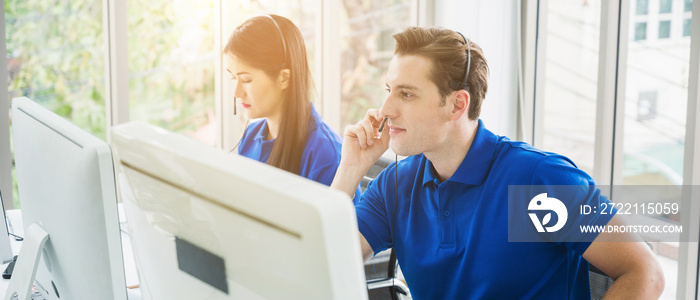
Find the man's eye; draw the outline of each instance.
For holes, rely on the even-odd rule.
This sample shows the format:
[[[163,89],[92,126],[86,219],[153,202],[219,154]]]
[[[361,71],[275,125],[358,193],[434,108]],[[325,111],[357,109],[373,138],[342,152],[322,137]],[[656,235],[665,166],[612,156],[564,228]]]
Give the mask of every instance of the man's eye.
[[[406,98],[412,97],[413,95],[409,93],[406,92],[402,92],[401,95],[401,97]]]

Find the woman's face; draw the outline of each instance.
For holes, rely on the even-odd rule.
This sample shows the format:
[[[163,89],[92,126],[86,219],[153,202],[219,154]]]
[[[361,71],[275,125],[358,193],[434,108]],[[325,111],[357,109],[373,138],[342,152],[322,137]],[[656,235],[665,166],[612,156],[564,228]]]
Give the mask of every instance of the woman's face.
[[[275,78],[268,76],[263,70],[254,68],[233,54],[226,55],[227,71],[230,75],[234,85],[234,95],[238,100],[238,104],[248,112],[248,116],[252,119],[259,118],[266,118],[276,120],[280,120],[282,109],[282,104],[284,87],[283,83],[282,76]]]

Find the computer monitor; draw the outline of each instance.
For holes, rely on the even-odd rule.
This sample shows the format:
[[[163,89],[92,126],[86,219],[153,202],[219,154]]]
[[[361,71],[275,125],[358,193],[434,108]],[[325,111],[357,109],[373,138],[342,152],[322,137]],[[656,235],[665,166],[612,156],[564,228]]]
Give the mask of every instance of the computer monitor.
[[[25,236],[5,299],[11,298],[11,294],[16,292],[20,299],[28,299],[32,283],[45,299],[126,299],[126,292],[112,155],[108,144],[27,98],[15,98],[12,103],[13,135],[18,186]]]
[[[142,297],[149,299],[367,299],[367,293],[355,213],[352,201],[347,195],[323,185],[259,162],[223,151],[157,127],[139,122],[132,122],[114,127],[110,134],[114,152],[119,194],[123,203],[140,282]]]

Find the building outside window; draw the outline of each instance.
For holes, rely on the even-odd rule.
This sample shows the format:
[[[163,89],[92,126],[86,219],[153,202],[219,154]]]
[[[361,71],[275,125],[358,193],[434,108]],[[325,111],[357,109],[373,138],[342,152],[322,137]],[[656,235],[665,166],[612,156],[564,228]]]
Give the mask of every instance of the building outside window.
[[[660,0],[659,13],[662,14],[666,13],[670,13],[672,12],[672,8],[673,0]]]
[[[668,38],[670,37],[671,29],[671,21],[667,21],[660,21],[659,24],[658,38],[661,39]]]
[[[640,22],[635,24],[634,36],[634,40],[637,41],[641,41],[646,39],[647,23],[645,22]]]
[[[648,4],[649,6],[648,0],[637,0],[636,3],[636,15],[644,15],[648,14]]]

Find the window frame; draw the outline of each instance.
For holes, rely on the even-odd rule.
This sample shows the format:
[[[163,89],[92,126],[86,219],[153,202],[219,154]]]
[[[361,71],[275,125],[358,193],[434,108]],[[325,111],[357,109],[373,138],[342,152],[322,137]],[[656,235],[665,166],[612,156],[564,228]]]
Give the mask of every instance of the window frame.
[[[617,99],[625,99],[627,48],[631,25],[637,22],[650,22],[649,12],[652,8],[647,8],[647,14],[637,16],[635,3],[630,0],[603,0],[601,4],[601,23],[598,88],[596,122],[595,164],[592,176],[599,184],[607,185],[621,184],[623,155],[621,147],[615,147],[615,142],[621,143],[624,130],[624,122],[614,122],[624,118],[625,102]],[[541,99],[544,79],[543,68],[545,53],[546,36],[542,30],[546,30],[546,13],[548,0],[525,0],[522,15],[523,39],[522,44],[525,48],[522,55],[524,68],[523,78],[525,94],[522,108],[525,112],[524,121],[519,123],[519,132],[523,132],[526,137],[530,134],[535,137],[526,141],[531,142],[536,146],[541,143],[542,123],[542,105],[536,99]],[[700,115],[700,17],[691,21],[691,47],[689,71],[689,82],[685,145],[683,182],[687,185],[700,185],[700,123],[696,116]],[[677,294],[680,299],[694,299],[698,293],[700,278],[697,274],[700,262],[698,242],[679,244]],[[688,213],[681,215],[681,224],[686,227],[688,236],[700,236],[700,202],[689,200],[699,198],[700,191],[691,188],[681,200],[681,210]],[[700,1],[693,1],[692,12],[700,16]],[[630,17],[630,11],[634,6],[635,14]],[[691,14],[686,11],[683,20]],[[672,17],[673,13],[664,16]]]

